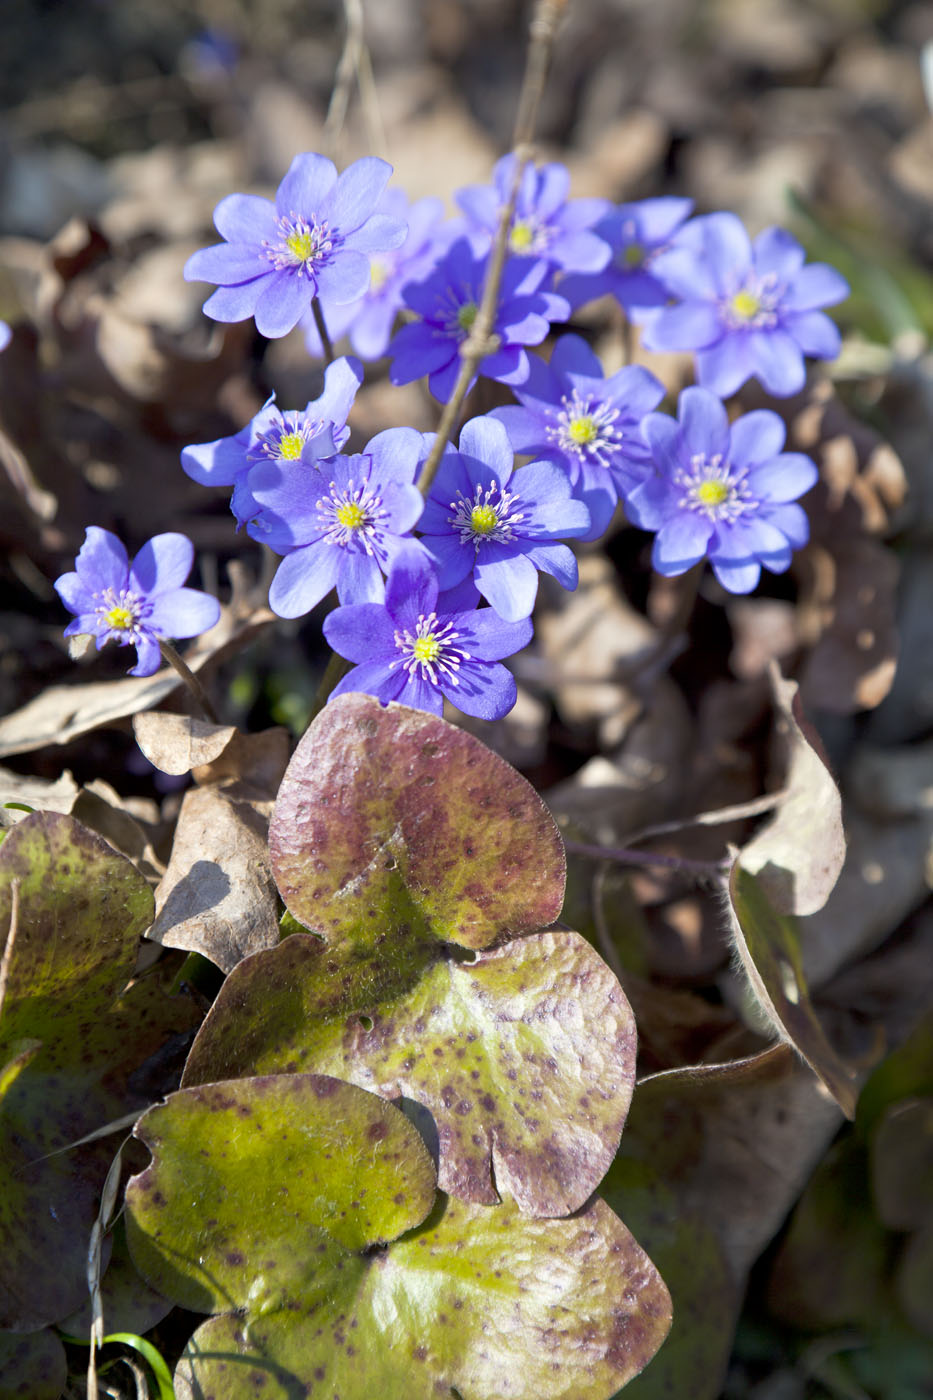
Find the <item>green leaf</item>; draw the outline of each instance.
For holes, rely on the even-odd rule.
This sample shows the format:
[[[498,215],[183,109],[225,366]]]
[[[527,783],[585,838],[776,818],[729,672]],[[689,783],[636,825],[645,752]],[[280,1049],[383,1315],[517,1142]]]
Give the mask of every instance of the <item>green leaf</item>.
[[[438,943],[407,943],[403,932],[358,951],[344,940],[332,951],[310,935],[292,935],[276,947],[242,961],[225,982],[192,1048],[182,1081],[188,1085],[253,1074],[312,1070],[337,1076],[392,1098],[403,1095],[426,1107],[436,1122],[440,1148],[440,1187],[474,1203],[495,1203],[497,1186],[530,1215],[562,1215],[579,1208],[596,1187],[614,1157],[630,1101],[635,1071],[635,1027],[630,1008],[614,975],[582,937],[572,931],[549,931],[520,938],[462,961]]]
[[[854,1118],[857,1093],[855,1076],[831,1047],[813,1009],[802,967],[799,927],[795,917],[780,915],[772,905],[759,878],[737,864],[732,869],[729,886],[732,911],[734,915],[733,940],[741,961],[759,1001],[780,1036],[789,1040],[810,1066],[849,1118]]]
[[[183,1305],[222,1314],[196,1330],[175,1374],[179,1400],[213,1393],[234,1400],[262,1393],[264,1400],[288,1400],[296,1394],[357,1400],[400,1395],[431,1400],[455,1387],[464,1400],[489,1400],[493,1396],[605,1400],[651,1359],[669,1326],[669,1297],[653,1266],[609,1208],[597,1200],[571,1220],[528,1221],[510,1202],[490,1210],[440,1196],[427,1219],[434,1196],[434,1170],[417,1132],[394,1106],[357,1088],[323,1076],[289,1075],[218,1083],[180,1091],[141,1119],[136,1131],[153,1153],[153,1164],[127,1188],[128,1239],[137,1265],[151,1282]]]
[[[49,1329],[23,1334],[0,1332],[0,1400],[59,1400],[67,1382],[67,1364],[65,1352],[60,1339]]]
[[[164,1050],[171,1038],[190,1031],[198,1017],[188,999],[168,999],[157,977],[142,979],[121,995],[133,971],[139,938],[152,916],[152,896],[140,873],[108,844],[69,817],[49,812],[28,817],[10,832],[0,851],[0,929],[5,937],[0,982],[0,1228],[4,1246],[0,1270],[0,1326],[30,1331],[70,1314],[86,1297],[85,1262],[89,1233],[97,1212],[97,1198],[112,1157],[112,1146],[101,1140],[62,1154],[59,1150],[159,1096],[165,1085]]]
[[[284,902],[293,916],[334,943],[350,937],[358,944],[384,942],[386,929],[406,928],[408,942],[448,941],[477,950],[500,938],[543,927],[559,915],[564,890],[565,860],[560,834],[539,795],[517,772],[474,737],[430,714],[351,693],[329,703],[300,741],[282,783],[269,832],[273,869]]]

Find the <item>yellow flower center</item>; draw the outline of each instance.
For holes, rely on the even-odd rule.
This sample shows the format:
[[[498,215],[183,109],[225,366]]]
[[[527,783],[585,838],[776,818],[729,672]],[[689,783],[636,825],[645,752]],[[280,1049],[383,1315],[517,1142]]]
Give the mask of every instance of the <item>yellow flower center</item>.
[[[385,259],[373,256],[370,260],[370,289],[376,291],[387,281],[391,270],[389,263]]]
[[[438,659],[441,649],[440,643],[434,634],[416,637],[412,650],[415,661],[432,663]]]
[[[347,529],[354,530],[358,529],[365,523],[366,514],[363,508],[356,502],[345,502],[336,509],[336,518],[340,525]]]
[[[474,506],[471,512],[471,528],[475,534],[486,536],[493,532],[498,522],[498,517],[495,508],[488,504]]]
[[[105,613],[105,620],[112,629],[126,630],[132,627],[134,622],[134,613],[130,608],[120,605],[116,605]]]
[[[631,268],[639,266],[643,263],[645,255],[645,248],[639,242],[634,242],[627,245],[624,249],[621,260],[624,267]]]
[[[285,243],[289,253],[299,262],[306,262],[315,254],[316,240],[310,232],[300,232],[296,231],[287,236]]]
[[[585,415],[570,421],[567,431],[570,438],[576,445],[585,445],[593,442],[598,435],[598,430],[592,415]]]
[[[512,251],[519,253],[527,252],[534,242],[534,229],[528,221],[519,219],[514,223],[509,236],[509,245]]]
[[[715,507],[724,503],[729,495],[729,486],[724,480],[706,480],[698,485],[695,492],[696,498],[703,506]]]
[[[472,327],[475,321],[478,309],[475,302],[466,302],[457,310],[457,322],[460,328],[464,331],[469,331]]]
[[[298,431],[281,436],[279,447],[279,453],[282,458],[289,460],[295,460],[300,458],[303,445],[303,437]]]
[[[757,297],[747,290],[741,290],[730,299],[730,306],[735,315],[742,320],[751,320],[757,315],[761,308],[761,302]]]

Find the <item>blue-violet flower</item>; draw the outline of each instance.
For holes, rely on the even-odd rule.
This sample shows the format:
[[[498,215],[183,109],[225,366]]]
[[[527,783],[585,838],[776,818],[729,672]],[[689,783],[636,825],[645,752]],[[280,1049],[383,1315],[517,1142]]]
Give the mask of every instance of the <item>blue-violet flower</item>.
[[[422,541],[434,561],[442,591],[455,586],[472,573],[477,588],[502,618],[512,622],[531,615],[535,602],[539,569],[552,575],[566,588],[576,588],[578,571],[575,556],[559,539],[586,534],[590,527],[589,512],[580,501],[572,499],[570,482],[564,470],[550,462],[538,461],[513,471],[513,455],[504,427],[489,416],[470,420],[461,430],[459,450],[447,445],[418,526]],[[425,435],[428,447],[434,435]]]
[[[428,196],[409,205],[405,192],[399,189],[386,189],[376,209],[408,225],[408,235],[399,248],[370,255],[370,284],[362,298],[341,306],[327,304],[323,319],[333,344],[347,333],[354,351],[365,361],[378,359],[386,353],[397,313],[403,305],[402,290],[406,283],[427,275],[439,255],[450,243],[442,230],[443,204],[440,199]],[[323,357],[323,348],[313,315],[309,314],[302,319],[301,325],[309,354],[316,358]]]
[[[525,646],[532,636],[532,621],[504,622],[493,609],[453,610],[440,593],[434,568],[412,541],[398,551],[387,581],[385,602],[338,607],[324,620],[324,636],[335,651],[357,665],[334,689],[333,695],[362,690],[385,703],[395,700],[440,716],[445,696],[464,713],[488,720],[500,719],[512,708],[516,697],[515,679],[500,661]]]
[[[389,379],[399,386],[428,375],[429,389],[440,402],[448,401],[460,371],[460,348],[473,325],[481,298],[488,258],[474,255],[466,238],[457,240],[429,277],[404,287],[403,302],[421,318],[399,329],[387,351],[393,359]],[[568,301],[544,288],[549,278],[547,264],[510,257],[504,266],[493,330],[499,341],[499,350],[480,361],[479,374],[510,384],[521,383],[528,375],[528,356],[523,346],[540,344],[547,336],[551,321],[565,320],[569,314]]]
[[[708,557],[719,582],[732,593],[748,593],[758,584],[762,565],[776,574],[789,568],[792,551],[805,545],[810,534],[807,516],[796,500],[816,483],[818,473],[815,464],[803,454],[782,452],[786,433],[782,419],[769,409],[750,412],[730,424],[721,401],[703,388],[691,387],[680,393],[677,422],[662,413],[649,413],[642,428],[654,458],[655,473],[627,497],[627,512],[633,524],[656,532],[651,563],[660,574],[673,577]]]
[[[214,212],[215,227],[227,242],[194,252],[185,265],[184,278],[217,283],[217,289],[204,304],[205,313],[217,321],[234,322],[253,316],[259,332],[269,337],[281,337],[293,328],[318,296],[324,305],[350,302],[363,295],[370,281],[369,255],[400,246],[406,235],[405,223],[374,211],[392,168],[379,158],[367,157],[354,162],[338,176],[334,163],[322,155],[306,153],[296,156],[278,189],[274,203],[257,195],[233,194],[220,201]]]
[[[804,264],[805,251],[789,232],[769,227],[752,242],[737,215],[719,212],[692,220],[679,231],[670,248],[656,256],[652,270],[681,304],[654,312],[642,336],[646,347],[653,350],[691,350],[696,351],[698,383],[723,398],[735,392],[749,377],[756,376],[767,391],[782,398],[802,389],[806,376],[804,354],[832,360],[840,350],[838,327],[818,309],[840,302],[849,294],[848,284],[829,264]]]
[[[610,248],[594,227],[611,206],[605,199],[590,198],[568,200],[570,177],[566,166],[554,162],[537,168],[531,161],[525,165],[521,176],[515,210],[509,234],[509,251],[518,257],[542,259],[552,268],[567,272],[594,273],[606,266],[611,255]],[[508,154],[500,159],[493,169],[493,184],[465,187],[454,195],[466,218],[467,234],[476,253],[485,254],[490,250],[503,211],[509,200],[516,167],[516,155]]]
[[[65,636],[94,635],[98,651],[110,640],[137,648],[137,664],[128,674],[147,677],[158,670],[161,658],[159,639],[194,637],[214,626],[220,617],[219,601],[205,593],[182,586],[191,570],[194,554],[192,542],[180,532],[157,535],[145,544],[130,565],[125,547],[117,536],[100,527],[90,526],[75,562],[75,571],[62,574],[53,585],[74,619],[65,629]]]
[[[521,404],[494,409],[491,416],[505,425],[513,451],[560,463],[568,474],[575,497],[588,507],[592,524],[583,539],[598,539],[607,528],[620,495],[624,497],[651,472],[651,455],[640,433],[641,419],[664,398],[664,387],[649,371],[639,366],[628,366],[606,379],[598,357],[581,337],[568,334],[557,339],[549,364],[531,355],[528,380],[513,390]]]
[[[233,486],[231,508],[241,528],[261,510],[249,487],[249,474],[257,464],[269,461],[294,463],[307,470],[313,470],[321,460],[333,456],[346,442],[350,433],[346,421],[356,393],[363,379],[362,365],[351,357],[341,357],[326,368],[324,390],[302,410],[279,411],[272,395],[260,412],[238,433],[212,442],[187,446],[181,453],[181,463],[186,474],[203,486]]]
[[[311,473],[294,462],[268,460],[250,472],[250,489],[262,510],[249,524],[249,533],[284,556],[270,587],[269,604],[279,616],[291,618],[306,614],[336,585],[340,603],[381,602],[384,596],[383,572],[388,570],[402,539],[420,517],[424,500],[413,483],[423,452],[422,435],[409,428],[395,428],[378,433],[359,455],[334,457]]]
[[[626,311],[665,306],[670,299],[670,292],[652,271],[654,260],[669,244],[676,231],[693,210],[692,199],[669,196],[616,205],[594,225],[593,231],[610,246],[612,257],[602,271],[571,275],[561,281],[560,288],[574,309],[605,294],[613,295]]]

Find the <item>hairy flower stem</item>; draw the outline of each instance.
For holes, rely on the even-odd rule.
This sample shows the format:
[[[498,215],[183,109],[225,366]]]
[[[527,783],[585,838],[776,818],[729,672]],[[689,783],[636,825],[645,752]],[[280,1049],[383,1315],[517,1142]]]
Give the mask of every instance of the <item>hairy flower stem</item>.
[[[327,329],[319,299],[316,295],[311,302],[311,307],[316,326],[322,345],[326,366],[332,364],[335,359],[333,345]]]
[[[159,639],[159,647],[164,660],[172,666],[187,686],[207,720],[215,724],[220,722],[216,711],[199,679],[190,669],[172,644],[164,639]]]
[[[533,154],[531,145],[555,32],[568,0],[539,0],[530,27],[530,39],[513,136],[513,148],[516,164],[508,201],[502,210],[484,282],[482,297],[470,332],[460,348],[461,367],[453,392],[442,413],[434,443],[416,484],[426,498],[434,481],[446,444],[455,431],[467,393],[480,361],[499,348],[499,338],[492,333],[508,246],[508,239],[524,171]]]
[[[565,839],[565,848],[568,853],[624,864],[663,867],[703,876],[715,876],[724,874],[732,865],[732,857],[728,856],[715,860],[700,860],[652,852],[623,848],[603,847]]]
[[[324,708],[332,692],[336,686],[350,670],[352,663],[336,653],[332,652],[320,684],[313,700],[309,720],[309,725]]]

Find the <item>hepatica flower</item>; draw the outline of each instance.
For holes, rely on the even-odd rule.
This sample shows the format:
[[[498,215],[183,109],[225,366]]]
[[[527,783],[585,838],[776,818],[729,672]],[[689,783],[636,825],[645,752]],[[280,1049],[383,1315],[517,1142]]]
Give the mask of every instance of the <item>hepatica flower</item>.
[[[594,226],[610,207],[605,199],[568,199],[570,176],[564,164],[552,163],[537,167],[529,161],[522,173],[508,244],[511,253],[522,258],[543,259],[548,265],[566,272],[595,272],[606,266],[611,255],[609,247]],[[456,193],[455,198],[466,218],[468,232],[477,252],[486,253],[491,246],[503,211],[509,201],[516,164],[515,154],[508,154],[500,159],[494,168],[492,185],[467,187]]]
[[[586,506],[571,497],[570,481],[562,470],[551,462],[535,462],[513,473],[513,456],[504,427],[489,416],[470,420],[461,431],[459,450],[447,447],[418,525],[422,541],[437,566],[439,588],[446,591],[473,574],[476,587],[502,618],[512,622],[531,615],[536,597],[539,569],[551,574],[566,588],[576,588],[578,567],[571,550],[559,539],[586,534],[591,522]]]
[[[389,379],[399,386],[427,375],[430,390],[441,403],[449,400],[460,370],[460,348],[473,326],[482,294],[488,258],[475,255],[466,239],[457,239],[433,272],[421,281],[409,283],[403,291],[404,302],[420,319],[402,327],[389,345],[388,354],[394,358]],[[528,356],[523,346],[540,344],[547,336],[552,321],[566,320],[570,306],[564,298],[544,289],[549,277],[547,263],[529,263],[513,257],[505,262],[493,330],[499,341],[499,350],[481,360],[479,373],[509,384],[521,383],[528,375]]]
[[[106,529],[88,526],[85,540],[75,562],[75,571],[63,574],[54,582],[56,591],[75,618],[65,629],[65,636],[85,634],[95,636],[98,651],[110,640],[137,648],[137,665],[128,673],[137,676],[150,676],[158,670],[161,658],[158,640],[193,637],[213,627],[221,616],[218,600],[200,591],[182,586],[191,570],[194,550],[190,540],[179,532],[157,535],[142,547],[130,565],[123,542]]]
[[[428,275],[438,255],[449,243],[442,232],[443,206],[441,199],[427,197],[410,204],[401,189],[387,189],[380,199],[377,210],[407,224],[408,232],[404,242],[398,248],[370,255],[370,283],[362,298],[343,306],[327,305],[323,318],[333,343],[347,333],[354,351],[364,360],[378,359],[386,353],[396,316],[403,304],[402,289],[406,283]],[[323,349],[313,315],[304,316],[301,324],[308,352],[317,359],[323,356]]]
[[[627,366],[606,380],[597,356],[580,336],[566,334],[556,342],[549,364],[531,356],[528,380],[513,389],[521,405],[494,409],[491,416],[505,426],[513,450],[561,464],[573,488],[573,495],[586,505],[592,521],[582,539],[600,538],[608,525],[620,494],[624,497],[651,472],[651,455],[640,433],[642,418],[664,398],[664,386],[642,366]]]
[[[670,244],[672,236],[692,211],[693,201],[687,198],[661,197],[618,205],[612,208],[594,225],[593,232],[609,246],[612,255],[602,270],[569,276],[561,281],[561,292],[575,308],[605,294],[613,295],[625,310],[662,307],[670,300],[670,292],[653,272],[654,259]]]
[[[350,436],[346,421],[356,393],[363,379],[362,367],[351,357],[341,357],[326,368],[323,393],[302,410],[280,411],[271,398],[259,413],[238,433],[209,443],[190,445],[182,450],[181,466],[192,479],[205,486],[233,486],[231,507],[240,528],[254,517],[260,509],[249,488],[249,472],[258,464],[271,462],[290,463],[306,471],[315,469],[321,460],[334,455]]]
[[[761,565],[776,573],[788,569],[793,549],[803,547],[809,536],[808,519],[797,499],[815,484],[818,474],[815,464],[803,454],[782,452],[786,428],[777,414],[767,410],[750,412],[730,425],[722,402],[706,390],[693,386],[680,394],[677,421],[659,413],[650,413],[642,426],[654,460],[655,473],[629,495],[627,506],[629,517],[639,527],[657,532],[652,557],[654,569],[666,576],[678,575],[707,557],[720,583],[732,593],[748,593],[759,583]]]
[[[294,618],[309,612],[335,585],[341,603],[376,602],[384,597],[383,578],[404,536],[416,522],[424,505],[421,494],[413,484],[422,454],[423,437],[413,429],[399,428],[383,431],[368,444],[361,455],[334,457],[316,471],[308,472],[296,464],[279,460],[260,464],[250,472],[249,487],[261,510],[249,525],[250,534],[284,556],[270,588],[269,604],[280,617]]]
[[[651,350],[695,350],[699,385],[724,398],[754,375],[769,392],[781,398],[798,392],[806,382],[804,355],[833,359],[840,350],[840,331],[820,309],[840,302],[850,293],[847,283],[835,269],[825,264],[804,265],[805,251],[787,231],[770,227],[751,242],[737,215],[719,212],[693,220],[678,233],[672,246],[655,259],[652,269],[681,304],[657,311],[644,332],[644,344]]]
[[[333,695],[359,691],[373,695],[384,703],[395,700],[438,715],[442,714],[444,696],[463,712],[489,721],[503,717],[516,702],[516,681],[500,661],[525,646],[533,634],[531,621],[505,622],[493,609],[465,610],[445,604],[433,567],[413,541],[400,549],[388,577],[384,604],[368,603],[336,608],[324,621],[324,636],[335,651],[357,665],[334,689]]]
[[[324,304],[341,305],[361,297],[370,282],[369,255],[399,247],[406,235],[405,224],[374,210],[392,169],[386,162],[372,156],[355,161],[339,176],[333,162],[319,154],[296,155],[272,202],[254,195],[232,194],[220,202],[214,212],[214,224],[226,242],[194,253],[184,267],[185,280],[215,282],[218,288],[205,302],[204,311],[216,321],[235,322],[253,316],[261,334],[279,338],[292,329],[318,296]]]

